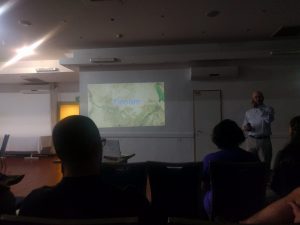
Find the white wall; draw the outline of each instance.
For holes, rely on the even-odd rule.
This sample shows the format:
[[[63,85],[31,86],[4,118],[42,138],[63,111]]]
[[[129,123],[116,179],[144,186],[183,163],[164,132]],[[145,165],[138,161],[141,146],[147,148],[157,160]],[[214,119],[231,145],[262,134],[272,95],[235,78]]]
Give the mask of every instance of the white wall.
[[[15,84],[6,85],[2,84],[0,87],[0,143],[2,143],[2,137],[6,134],[10,134],[10,138],[7,147],[7,151],[15,151],[19,152],[26,151],[39,151],[39,136],[47,136],[51,135],[51,114],[53,109],[50,102],[50,93],[40,94],[23,94],[19,91],[29,88],[26,86]],[[75,97],[79,96],[78,89],[78,84],[70,84],[66,85],[62,85],[59,90],[55,105],[59,101],[75,101]]]
[[[135,161],[157,160],[166,161],[189,161],[193,160],[192,141],[192,128],[193,124],[190,118],[192,112],[191,101],[191,95],[192,91],[190,87],[190,83],[184,70],[178,70],[150,70],[128,71],[81,71],[80,76],[80,87],[81,99],[80,103],[81,109],[81,114],[87,115],[87,84],[92,83],[104,83],[127,82],[148,82],[161,81],[165,82],[166,120],[166,125],[163,127],[105,128],[100,130],[102,136],[118,138],[120,142],[121,149],[124,154],[136,153]]]
[[[299,79],[300,68],[297,64],[297,61],[289,60],[277,60],[268,61],[254,60],[232,61],[232,64],[240,66],[240,76],[237,80],[209,81],[190,81],[187,68],[162,69],[146,69],[134,68],[123,70],[116,70],[104,71],[100,68],[82,68],[80,74],[80,81],[81,113],[87,115],[87,84],[94,83],[165,81],[166,121],[166,127],[148,128],[100,129],[102,136],[119,138],[122,152],[127,153],[136,153],[136,157],[131,161],[144,161],[148,160],[169,161],[192,161],[194,152],[193,139],[193,128],[192,93],[193,89],[205,90],[218,89],[222,90],[223,98],[223,118],[229,118],[235,120],[238,124],[242,123],[244,113],[250,106],[250,98],[252,90],[262,90],[265,95],[265,103],[274,107],[276,112],[272,138],[274,154],[280,149],[288,139],[287,132],[289,119],[296,115],[300,115],[300,77]]]

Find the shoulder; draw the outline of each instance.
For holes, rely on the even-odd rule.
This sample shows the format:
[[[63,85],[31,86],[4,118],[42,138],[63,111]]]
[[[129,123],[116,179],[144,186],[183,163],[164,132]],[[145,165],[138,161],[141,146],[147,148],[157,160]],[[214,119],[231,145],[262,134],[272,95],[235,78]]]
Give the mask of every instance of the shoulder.
[[[47,186],[45,186],[34,190],[26,197],[22,203],[20,210],[20,215],[31,216],[31,212],[34,211],[38,211],[42,208],[44,208],[47,204],[47,199],[51,198],[50,195],[52,188]]]
[[[210,161],[219,159],[224,153],[222,150],[217,151],[212,153],[207,154],[204,158],[203,161],[203,163],[209,163]]]
[[[248,116],[254,115],[253,114],[255,113],[255,109],[253,108],[248,109],[245,113],[246,118]]]
[[[264,110],[266,110],[270,112],[274,112],[274,108],[270,106],[264,105],[263,106]]]

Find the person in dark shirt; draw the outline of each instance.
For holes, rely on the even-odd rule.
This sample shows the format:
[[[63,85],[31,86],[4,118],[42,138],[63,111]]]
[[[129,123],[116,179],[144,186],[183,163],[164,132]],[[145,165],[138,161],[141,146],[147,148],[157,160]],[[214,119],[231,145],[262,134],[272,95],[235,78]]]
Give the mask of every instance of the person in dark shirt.
[[[212,195],[210,188],[210,177],[209,166],[212,161],[240,162],[258,162],[259,160],[257,155],[250,152],[244,150],[239,147],[241,143],[245,142],[245,137],[242,130],[238,126],[233,120],[225,119],[215,126],[213,130],[212,139],[213,143],[219,148],[219,151],[206,155],[203,160],[203,174],[204,188],[206,191],[204,198],[204,207],[208,215],[212,214],[211,213],[211,209]],[[230,176],[230,174],[227,175]]]
[[[300,116],[296,116],[290,121],[289,126],[289,130],[290,140],[288,144],[282,150],[278,152],[274,163],[273,176],[271,184],[271,188],[274,192],[280,196],[284,196],[289,193],[297,187],[300,186],[300,171],[299,173],[300,165]]]
[[[146,222],[149,211],[149,204],[146,198],[130,190],[120,190],[102,182],[101,177],[100,165],[102,156],[102,149],[100,133],[93,121],[87,117],[83,116],[70,116],[57,123],[53,130],[53,141],[56,152],[62,163],[63,178],[55,187],[41,187],[31,192],[25,199],[21,206],[19,215],[26,216],[63,219],[87,219],[118,217],[125,217],[138,216],[142,224]]]
[[[1,181],[0,183],[0,215],[3,214],[15,214],[16,208],[16,200],[14,194],[11,192],[9,187],[5,185],[1,184]]]

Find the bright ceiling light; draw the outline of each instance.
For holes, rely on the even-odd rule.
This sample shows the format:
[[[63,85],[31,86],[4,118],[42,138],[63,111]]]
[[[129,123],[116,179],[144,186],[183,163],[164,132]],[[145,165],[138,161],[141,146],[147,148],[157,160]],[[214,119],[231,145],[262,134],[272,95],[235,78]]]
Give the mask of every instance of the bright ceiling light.
[[[16,50],[17,54],[23,55],[26,56],[33,55],[35,53],[32,48],[29,47],[31,46],[25,46],[21,48]]]
[[[34,54],[34,50],[42,44],[45,40],[45,38],[43,38],[35,42],[29,46],[26,46],[21,48],[17,50],[17,55],[12,58],[4,64],[1,68],[2,69],[15,63],[21,59],[27,56]]]
[[[17,52],[16,56],[15,56],[1,66],[0,70],[1,70],[17,62],[21,59],[27,56],[34,54],[34,50],[37,48],[46,41],[59,31],[63,26],[64,25],[59,25],[52,30],[43,37],[29,46],[25,46],[17,50]]]
[[[0,16],[10,9],[11,8],[16,4],[18,0],[10,0],[8,1],[1,6],[0,7]]]

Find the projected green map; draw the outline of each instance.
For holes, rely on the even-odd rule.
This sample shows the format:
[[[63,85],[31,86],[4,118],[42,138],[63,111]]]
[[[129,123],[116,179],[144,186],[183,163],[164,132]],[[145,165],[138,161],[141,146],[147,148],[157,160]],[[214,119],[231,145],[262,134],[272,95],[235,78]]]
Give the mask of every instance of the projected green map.
[[[125,83],[103,84],[88,84],[88,114],[91,119],[93,119],[99,128],[112,127],[128,127],[151,126],[165,126],[165,110],[164,87],[164,82],[150,82],[148,83]]]

